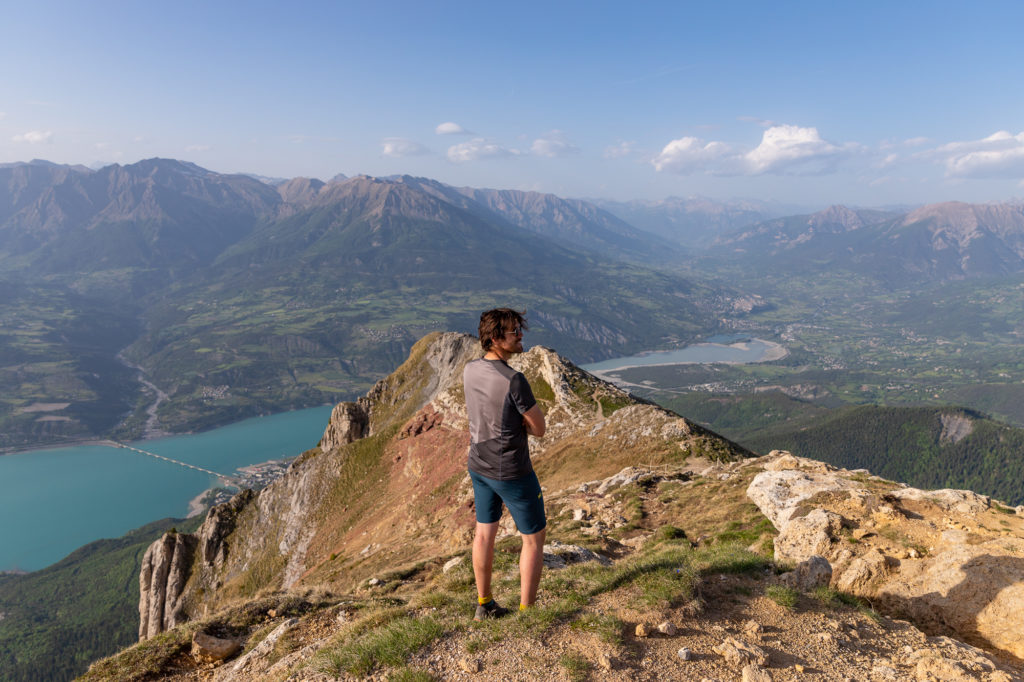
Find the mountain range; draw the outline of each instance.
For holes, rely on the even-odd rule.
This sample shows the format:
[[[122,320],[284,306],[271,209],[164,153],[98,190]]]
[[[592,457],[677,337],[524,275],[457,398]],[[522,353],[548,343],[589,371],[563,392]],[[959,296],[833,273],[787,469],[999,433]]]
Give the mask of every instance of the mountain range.
[[[158,405],[159,426],[172,430],[203,428],[246,416],[333,401],[364,389],[398,363],[421,333],[438,328],[474,329],[479,311],[502,303],[529,310],[533,343],[558,344],[583,361],[687,340],[713,325],[714,310],[728,306],[729,291],[712,290],[638,261],[671,255],[673,247],[589,204],[543,194],[454,188],[424,178],[339,178],[328,183],[300,177],[272,186],[248,176],[217,174],[187,162],[153,159],[95,170],[36,162],[0,167],[0,281],[20,292],[2,307],[11,362],[0,370],[4,446],[107,433],[126,410],[134,410],[119,436],[138,435],[155,423],[142,412],[147,401],[137,391],[126,392],[121,369],[113,408],[101,419],[92,408],[110,402],[109,372],[85,366],[85,354],[138,367],[168,398]],[[92,328],[95,310],[107,311],[103,330]],[[41,415],[38,411],[49,405],[67,406]]]
[[[880,211],[833,206],[814,214],[786,217],[763,222],[719,236],[712,247],[712,253],[737,257],[745,262],[807,270],[841,269],[870,275],[895,285],[944,281],[1005,275],[1024,271],[1024,206],[1017,204],[974,205],[956,201],[924,206],[903,214]]]
[[[426,178],[361,176],[264,182],[251,176],[219,174],[177,159],[151,159],[94,170],[39,161],[0,166],[0,289],[8,294],[0,305],[0,434],[0,449],[112,434],[122,437],[205,428],[243,417],[333,401],[354,395],[395,367],[420,335],[436,329],[474,330],[478,311],[502,303],[527,310],[533,326],[527,342],[556,346],[580,362],[681,345],[721,329],[743,327],[743,317],[772,304],[758,297],[758,273],[814,276],[826,272],[873,278],[887,287],[910,287],[1024,271],[1024,208],[1018,205],[934,204],[905,213],[834,206],[818,213],[767,219],[772,206],[696,199],[644,202],[597,204],[540,193],[455,187]],[[132,376],[139,371],[160,394],[144,388]],[[684,250],[711,242],[699,256],[683,256]],[[646,231],[622,218],[644,216]],[[702,237],[686,232],[699,223]]]

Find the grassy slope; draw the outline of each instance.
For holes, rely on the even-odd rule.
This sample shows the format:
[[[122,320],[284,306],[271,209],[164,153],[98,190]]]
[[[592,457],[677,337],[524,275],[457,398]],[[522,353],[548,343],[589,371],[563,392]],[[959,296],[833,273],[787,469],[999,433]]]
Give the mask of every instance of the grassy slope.
[[[166,519],[148,524],[117,539],[100,540],[84,546],[50,567],[29,574],[0,576],[0,611],[5,615],[0,621],[0,681],[68,680],[84,672],[91,661],[134,643],[138,634],[139,571],[142,557],[149,545],[173,525],[186,532],[198,527],[201,517],[186,521]]]

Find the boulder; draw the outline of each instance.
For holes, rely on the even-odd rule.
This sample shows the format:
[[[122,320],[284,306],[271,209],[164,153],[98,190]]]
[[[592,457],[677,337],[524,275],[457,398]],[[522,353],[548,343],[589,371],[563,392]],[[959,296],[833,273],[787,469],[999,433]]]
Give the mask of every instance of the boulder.
[[[563,568],[569,564],[580,563],[588,561],[596,561],[603,565],[610,565],[610,560],[583,547],[555,541],[544,545],[543,550],[544,567],[553,569]]]
[[[802,517],[793,518],[783,525],[774,544],[776,561],[785,561],[804,562],[812,556],[826,557],[833,556],[834,545],[842,526],[842,516],[819,508]]]
[[[238,652],[241,648],[241,643],[234,639],[222,638],[211,635],[199,629],[193,634],[192,641],[191,655],[196,662],[200,664],[216,663],[224,660]]]
[[[889,572],[889,561],[878,549],[873,549],[862,556],[853,559],[847,567],[839,576],[836,581],[836,587],[843,591],[859,594],[869,594],[873,592],[874,588]]]
[[[861,486],[856,482],[848,480],[838,473],[817,473],[798,470],[762,471],[753,479],[747,490],[747,495],[779,531],[795,515],[801,503],[821,493],[857,490]]]
[[[901,500],[926,501],[932,503],[945,510],[965,514],[977,514],[985,511],[991,507],[991,501],[989,497],[967,490],[942,489],[938,490],[922,490],[908,487],[893,491],[889,496]]]
[[[731,665],[737,668],[741,668],[752,663],[761,666],[766,665],[768,661],[768,655],[766,651],[759,647],[733,637],[727,637],[722,643],[714,647],[713,651],[722,656]]]
[[[781,580],[783,584],[801,591],[811,591],[820,587],[824,587],[830,584],[833,572],[830,563],[823,556],[813,555],[799,563],[793,571],[783,574]]]
[[[775,559],[805,562],[817,555],[832,566],[831,584],[843,591],[867,598],[882,612],[900,614],[926,631],[947,632],[962,640],[1024,658],[1024,630],[1019,625],[1024,606],[1024,537],[1006,522],[993,530],[991,499],[968,490],[930,490],[902,487],[862,472],[835,470],[824,472],[809,472],[800,458],[794,458],[799,469],[785,452],[760,460],[762,466],[778,469],[757,473],[746,491],[749,497],[780,531],[775,541]],[[814,583],[824,582],[827,572],[823,562],[819,569],[806,564],[807,576],[794,573],[783,579],[795,586],[805,578]],[[848,537],[842,534],[843,525],[856,529]]]

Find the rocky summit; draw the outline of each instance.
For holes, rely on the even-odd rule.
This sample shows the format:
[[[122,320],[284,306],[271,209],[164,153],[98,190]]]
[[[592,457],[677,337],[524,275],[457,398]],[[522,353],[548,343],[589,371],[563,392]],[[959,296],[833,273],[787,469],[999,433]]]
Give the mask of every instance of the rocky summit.
[[[211,510],[197,533],[167,534],[147,551],[140,579],[140,643],[93,665],[84,679],[252,680],[429,679],[957,680],[1022,680],[1024,653],[1019,617],[1024,581],[1024,511],[967,491],[925,491],[777,451],[761,458],[681,417],[597,379],[547,348],[535,347],[511,363],[527,375],[549,423],[547,436],[530,442],[550,521],[538,607],[494,622],[472,623],[475,594],[469,552],[474,519],[465,459],[469,440],[461,379],[463,365],[480,355],[479,343],[470,336],[445,332],[422,338],[403,365],[357,401],[336,407],[319,445],[295,461],[284,476],[258,493],[245,492]],[[495,598],[513,605],[518,595],[518,535],[506,516],[495,557]]]

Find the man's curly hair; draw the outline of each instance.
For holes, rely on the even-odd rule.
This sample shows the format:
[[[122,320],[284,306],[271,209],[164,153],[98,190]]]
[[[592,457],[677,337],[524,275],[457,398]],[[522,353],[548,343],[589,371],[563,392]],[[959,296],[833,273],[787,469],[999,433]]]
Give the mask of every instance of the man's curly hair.
[[[525,312],[519,312],[509,308],[497,308],[481,313],[478,334],[484,352],[489,352],[494,338],[500,337],[517,326],[524,330],[529,329],[525,317]]]

